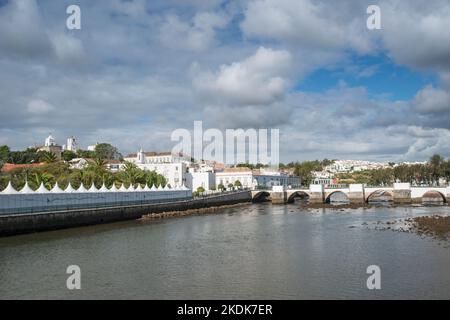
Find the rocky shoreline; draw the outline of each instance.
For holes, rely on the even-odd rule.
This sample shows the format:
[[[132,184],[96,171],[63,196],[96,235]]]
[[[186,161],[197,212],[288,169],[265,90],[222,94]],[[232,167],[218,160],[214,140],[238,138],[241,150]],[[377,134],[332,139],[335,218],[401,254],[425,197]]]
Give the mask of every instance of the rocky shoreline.
[[[380,221],[369,223],[365,222],[361,225],[369,230],[390,231],[412,233],[414,233],[422,237],[425,237],[442,242],[450,242],[450,216],[434,215],[430,215],[428,216],[421,216],[412,218],[400,219],[389,221]],[[351,226],[349,227],[353,228],[356,226]],[[446,247],[450,249],[450,246]]]
[[[204,208],[194,209],[190,209],[182,211],[169,211],[165,212],[148,214],[141,217],[141,218],[137,220],[141,222],[152,221],[167,218],[183,217],[186,216],[194,215],[211,214],[216,212],[216,211],[228,208],[232,208],[246,206],[251,205],[250,201],[249,202],[242,203],[227,205],[215,206]]]

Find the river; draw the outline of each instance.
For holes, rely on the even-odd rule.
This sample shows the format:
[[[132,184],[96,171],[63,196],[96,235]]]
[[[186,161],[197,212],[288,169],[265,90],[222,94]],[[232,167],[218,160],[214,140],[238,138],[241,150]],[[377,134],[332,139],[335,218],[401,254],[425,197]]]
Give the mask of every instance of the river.
[[[216,214],[197,215],[146,222],[132,221],[32,234],[0,239],[0,299],[7,299],[262,299],[406,299],[425,298],[450,299],[450,243],[444,243],[412,233],[368,229],[364,225],[388,220],[433,214],[450,215],[450,206],[431,207],[413,206],[360,208],[356,209],[305,209],[296,204],[275,206],[267,203],[221,209]],[[66,267],[77,264],[81,270],[81,290],[67,290],[66,285]],[[378,265],[381,271],[381,290],[368,290],[366,268],[370,265]]]

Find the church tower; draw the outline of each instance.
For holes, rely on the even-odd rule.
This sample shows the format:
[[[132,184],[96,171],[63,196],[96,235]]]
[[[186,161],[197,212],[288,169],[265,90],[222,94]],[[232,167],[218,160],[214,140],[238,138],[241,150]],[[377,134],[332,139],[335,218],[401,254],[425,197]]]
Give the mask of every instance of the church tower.
[[[137,163],[141,164],[145,164],[145,155],[142,149],[142,146],[139,151],[137,153]]]

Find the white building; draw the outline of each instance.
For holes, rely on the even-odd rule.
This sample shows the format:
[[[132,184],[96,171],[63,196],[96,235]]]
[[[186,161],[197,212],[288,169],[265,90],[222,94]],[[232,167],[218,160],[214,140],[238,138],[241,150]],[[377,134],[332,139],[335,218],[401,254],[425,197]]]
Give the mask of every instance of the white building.
[[[172,187],[186,185],[187,179],[187,168],[185,163],[178,163],[142,164],[136,163],[137,167],[143,170],[153,171],[164,176],[168,184]]]
[[[216,174],[213,172],[196,172],[192,170],[191,170],[187,173],[186,180],[186,186],[194,191],[195,191],[200,187],[201,187],[207,191],[210,190],[215,190],[216,188]]]
[[[44,146],[37,147],[37,150],[40,151],[45,151],[54,154],[56,158],[58,161],[61,160],[62,147],[56,143],[56,141],[51,134],[45,139]]]
[[[332,173],[342,173],[357,172],[366,170],[370,170],[384,168],[389,167],[389,163],[384,163],[368,161],[358,160],[336,160],[331,164],[325,167],[325,171]]]
[[[180,154],[173,154],[170,152],[160,152],[162,153],[154,152],[145,152],[141,149],[135,154],[131,154],[124,158],[124,160],[132,163],[139,164],[153,164],[176,163],[182,163],[189,164],[191,159]]]
[[[77,145],[76,138],[72,136],[67,139],[67,143],[65,147],[65,150],[76,152],[77,150]]]
[[[44,147],[49,147],[58,145],[56,143],[56,141],[51,134],[45,139]]]
[[[216,172],[216,186],[223,185],[226,189],[231,184],[235,185],[238,180],[243,188],[255,188],[259,187],[268,188],[281,185],[288,187],[295,187],[300,185],[301,183],[300,177],[286,174],[278,171],[270,171],[262,169],[258,170],[252,170],[248,168],[227,168],[220,172]]]
[[[87,167],[90,163],[88,159],[82,158],[75,158],[69,161],[68,162],[71,170],[72,169],[77,169],[81,170]]]
[[[161,153],[151,152],[145,152],[141,149],[135,154],[131,154],[124,158],[125,161],[136,164],[134,165],[143,170],[154,171],[164,176],[168,184],[173,187],[185,185],[190,187],[187,183],[188,177],[187,179],[188,166],[186,162],[186,158],[179,155],[174,155],[168,152]]]
[[[88,151],[95,151],[98,144],[99,143],[97,143],[93,145],[89,145],[87,148]]]
[[[253,173],[251,169],[247,168],[226,168],[221,172],[216,172],[216,186],[218,187],[221,185],[228,189],[229,184],[235,184],[237,180],[241,183],[242,187],[247,188],[252,188],[254,184],[253,179]]]
[[[333,175],[330,173],[326,171],[313,171],[312,174],[314,178],[312,181],[312,184],[322,185],[326,185],[326,186],[334,184],[333,183]]]
[[[301,185],[301,181],[300,177],[283,173],[278,171],[272,171],[261,168],[259,171],[255,170],[253,178],[254,183],[254,187],[267,187],[278,186],[293,187],[297,187]]]

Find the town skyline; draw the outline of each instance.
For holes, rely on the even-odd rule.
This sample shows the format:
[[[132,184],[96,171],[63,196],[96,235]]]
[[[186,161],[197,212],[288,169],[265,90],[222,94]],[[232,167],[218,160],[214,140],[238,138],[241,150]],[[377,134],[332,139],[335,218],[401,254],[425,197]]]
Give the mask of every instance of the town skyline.
[[[23,151],[29,148],[40,148],[46,146],[48,138],[54,139],[54,143],[62,148],[62,151],[66,150],[73,151],[79,150],[90,151],[95,151],[95,146],[101,143],[106,143],[115,146],[112,142],[98,140],[94,143],[90,144],[82,144],[80,145],[76,136],[72,135],[63,140],[64,141],[73,140],[74,148],[67,148],[67,144],[61,143],[55,138],[54,138],[52,133],[50,132],[48,137],[40,142],[36,142],[32,145],[15,149],[7,145],[3,145],[10,148],[11,151]],[[366,162],[376,164],[387,164],[391,163],[400,164],[422,164],[427,162],[429,158],[422,160],[407,160],[409,159],[395,161],[394,159],[383,161],[364,158],[340,158],[326,157],[322,158],[308,159],[295,158],[289,161],[280,161],[279,164],[286,164],[301,161],[326,160],[361,163]],[[135,150],[130,148],[129,151],[124,152],[118,148],[118,152],[125,157],[135,154],[141,149],[145,152],[171,153],[171,149],[161,149],[159,150],[152,148],[147,149],[143,148],[141,143]],[[240,163],[235,163],[235,165],[247,163],[246,162],[238,162]],[[249,163],[255,165],[260,163],[255,163],[246,161]],[[212,159],[203,159],[208,161],[212,161]],[[442,157],[447,158],[445,154]]]
[[[177,128],[190,129],[195,120],[202,119],[206,127],[224,130],[228,128],[275,128],[280,130],[281,162],[327,158],[350,159],[369,159],[373,161],[422,161],[437,153],[449,157],[450,143],[450,65],[447,57],[449,37],[448,2],[417,0],[402,4],[386,0],[378,1],[381,11],[381,30],[369,30],[366,25],[368,1],[348,1],[343,4],[323,1],[300,0],[204,1],[113,1],[103,4],[82,0],[78,2],[82,15],[81,30],[68,30],[66,25],[68,1],[0,0],[0,43],[1,94],[0,145],[8,145],[16,149],[31,145],[50,131],[60,138],[76,134],[79,140],[92,144],[98,141],[109,141],[125,152],[133,152],[134,146],[159,150],[171,149],[170,133]],[[421,50],[416,50],[417,39],[421,39]],[[276,17],[284,17],[285,24],[280,24]]]

